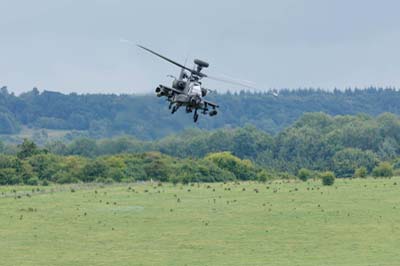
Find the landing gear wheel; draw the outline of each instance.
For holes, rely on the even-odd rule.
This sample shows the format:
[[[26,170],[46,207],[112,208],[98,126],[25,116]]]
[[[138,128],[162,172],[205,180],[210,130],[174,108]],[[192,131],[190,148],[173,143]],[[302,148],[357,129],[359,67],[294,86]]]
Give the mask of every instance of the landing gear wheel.
[[[174,114],[178,109],[178,107],[177,106],[173,106],[172,109],[171,113]]]
[[[199,115],[196,113],[195,113],[193,118],[195,123],[197,122]]]

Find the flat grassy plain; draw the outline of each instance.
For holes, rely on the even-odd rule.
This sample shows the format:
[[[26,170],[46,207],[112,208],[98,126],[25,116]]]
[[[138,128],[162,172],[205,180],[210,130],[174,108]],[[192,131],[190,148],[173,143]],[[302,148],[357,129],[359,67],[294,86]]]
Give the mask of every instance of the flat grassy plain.
[[[163,184],[159,186],[155,183],[106,185],[73,185],[42,187],[0,187],[0,265],[191,265],[400,265],[400,178],[386,179],[370,179],[338,180],[332,187],[323,187],[319,180],[302,183],[298,181],[276,181],[269,183],[228,183],[181,185]]]

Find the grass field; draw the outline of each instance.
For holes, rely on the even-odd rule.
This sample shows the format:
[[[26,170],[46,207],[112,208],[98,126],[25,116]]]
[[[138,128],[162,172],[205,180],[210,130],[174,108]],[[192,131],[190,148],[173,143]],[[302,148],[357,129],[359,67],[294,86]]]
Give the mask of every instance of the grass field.
[[[96,185],[83,185],[40,187],[38,192],[36,187],[0,187],[0,265],[201,265],[400,265],[400,178],[389,179],[339,180],[331,187],[321,187],[319,180],[305,183],[282,181],[263,184],[256,183],[200,184],[180,186],[149,184],[111,185],[103,187]]]

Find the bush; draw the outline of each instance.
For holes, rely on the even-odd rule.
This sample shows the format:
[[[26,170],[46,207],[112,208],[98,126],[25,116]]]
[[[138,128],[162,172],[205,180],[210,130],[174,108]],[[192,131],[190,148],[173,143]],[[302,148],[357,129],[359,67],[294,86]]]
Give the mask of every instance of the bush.
[[[375,177],[392,177],[393,175],[393,168],[391,164],[387,162],[381,162],[378,166],[373,169],[372,174]]]
[[[274,179],[273,178],[273,176],[265,170],[260,171],[257,175],[257,180],[260,182],[266,182],[266,181]]]
[[[367,168],[365,167],[359,167],[361,168],[357,168],[354,174],[354,177],[357,178],[365,178],[367,176],[368,172]]]
[[[248,160],[243,160],[233,155],[229,152],[220,152],[216,153],[212,153],[207,155],[204,159],[212,162],[220,168],[228,171],[235,175],[236,178],[240,180],[255,180],[256,176],[255,168],[252,162]]]
[[[322,184],[325,186],[330,186],[334,184],[335,180],[335,178],[336,178],[334,173],[330,171],[326,171],[328,172],[321,173]]]
[[[37,186],[39,183],[39,179],[37,177],[33,177],[29,179],[28,179],[26,183],[28,185],[33,186]]]
[[[303,168],[299,170],[297,176],[300,180],[304,181],[308,181],[307,180],[312,178],[313,177],[313,173],[309,169]]]

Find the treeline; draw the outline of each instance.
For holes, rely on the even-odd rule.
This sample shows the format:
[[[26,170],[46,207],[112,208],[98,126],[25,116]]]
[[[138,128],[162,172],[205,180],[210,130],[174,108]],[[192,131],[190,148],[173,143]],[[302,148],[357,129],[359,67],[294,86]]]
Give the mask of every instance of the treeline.
[[[131,135],[142,140],[152,140],[180,132],[185,129],[198,127],[202,129],[233,128],[241,127],[250,124],[263,131],[272,134],[279,132],[290,125],[306,112],[322,112],[332,115],[339,115],[365,113],[374,116],[384,112],[400,114],[400,92],[393,89],[370,88],[363,90],[350,90],[329,92],[313,89],[289,90],[281,90],[278,98],[270,93],[255,93],[245,92],[210,95],[210,99],[219,103],[221,107],[219,116],[213,117],[201,117],[199,125],[193,125],[192,117],[182,111],[172,116],[169,111],[164,100],[150,95],[137,96],[133,95],[78,94],[72,93],[68,95],[56,92],[47,91],[39,92],[36,88],[18,96],[8,92],[7,88],[3,87],[0,92],[0,134],[14,134],[19,132],[23,126],[31,128],[65,130],[74,131],[66,137],[72,139],[78,136],[84,136],[92,138],[103,138],[121,135]]]
[[[124,153],[140,153],[150,151],[157,151],[177,158],[201,158],[210,153],[227,151],[242,159],[247,159],[264,168],[295,174],[302,168],[318,171],[334,171],[338,177],[352,177],[360,167],[365,167],[369,175],[380,162],[389,162],[396,167],[400,167],[400,163],[395,163],[400,155],[400,119],[395,115],[387,113],[374,117],[365,115],[347,116],[332,116],[322,113],[309,113],[304,115],[291,126],[274,136],[268,134],[252,126],[235,129],[220,129],[212,131],[196,130],[188,130],[181,134],[167,137],[157,141],[142,141],[128,137],[100,140],[96,141],[91,139],[78,139],[68,144],[60,142],[53,142],[46,146],[49,151],[62,155],[77,155],[91,157]]]
[[[57,141],[49,143],[43,148],[51,154],[61,156],[75,156],[94,159],[100,157],[124,154],[142,154],[148,152],[157,152],[178,160],[201,160],[210,154],[224,152],[228,152],[242,160],[249,160],[255,165],[270,172],[281,172],[297,176],[301,168],[318,172],[333,171],[337,177],[347,177],[373,175],[379,176],[378,171],[373,174],[375,168],[382,164],[390,167],[392,172],[400,170],[400,119],[395,115],[387,113],[374,117],[365,115],[347,116],[332,116],[322,113],[309,113],[304,115],[291,126],[274,136],[252,126],[234,129],[220,129],[211,131],[188,129],[179,135],[174,135],[155,141],[142,141],[128,136],[111,139],[96,140],[87,138],[81,138],[68,143]],[[18,154],[18,147],[11,145],[2,145],[0,149],[5,154],[14,155]]]
[[[75,155],[65,156],[54,154],[45,149],[38,148],[33,142],[26,140],[18,147],[17,155],[0,155],[0,185],[13,185],[17,184],[38,185],[47,185],[51,183],[61,183],[94,182],[109,183],[116,182],[153,181],[178,183],[201,182],[217,182],[239,180],[254,180],[265,181],[279,176],[257,166],[248,160],[242,160],[227,152],[213,153],[199,159],[179,159],[156,152],[151,152],[136,154],[123,154],[104,156],[93,158]]]

